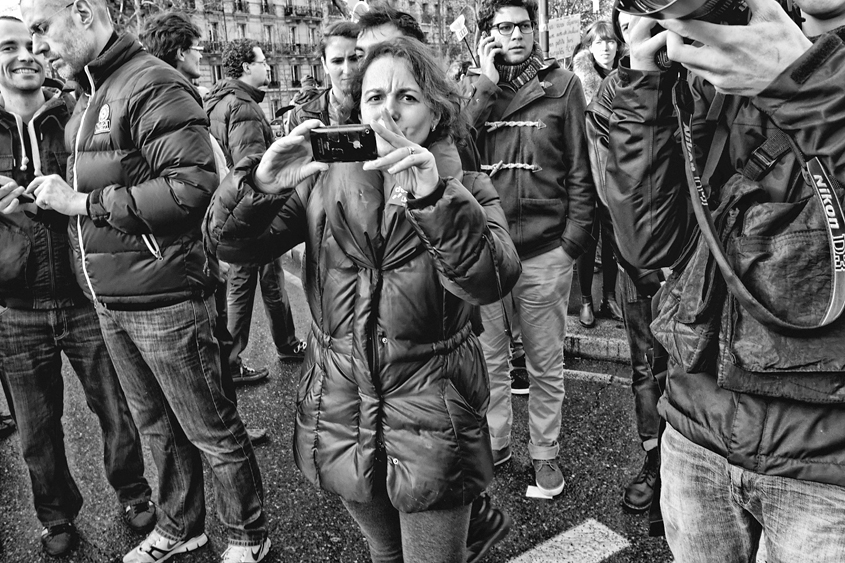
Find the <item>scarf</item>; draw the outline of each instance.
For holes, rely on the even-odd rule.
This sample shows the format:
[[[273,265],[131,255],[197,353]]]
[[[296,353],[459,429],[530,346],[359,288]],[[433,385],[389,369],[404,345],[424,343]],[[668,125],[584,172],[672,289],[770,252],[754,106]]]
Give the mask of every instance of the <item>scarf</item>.
[[[511,87],[514,91],[518,90],[536,76],[538,72],[544,65],[544,60],[541,52],[536,44],[534,44],[531,54],[524,62],[513,65],[503,64],[496,64],[495,67],[499,73],[499,83]]]

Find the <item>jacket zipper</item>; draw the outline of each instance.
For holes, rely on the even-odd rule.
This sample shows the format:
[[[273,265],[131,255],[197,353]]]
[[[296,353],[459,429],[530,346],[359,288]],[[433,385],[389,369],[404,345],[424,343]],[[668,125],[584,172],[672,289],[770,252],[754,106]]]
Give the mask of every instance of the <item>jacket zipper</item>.
[[[148,249],[153,256],[159,261],[163,260],[160,248],[156,240],[153,235],[142,234],[141,237],[144,241]]]
[[[380,353],[380,347],[386,342],[386,338],[379,332],[378,325],[375,319],[375,315],[372,323],[371,334],[372,341],[371,350],[371,367],[374,386],[380,403],[382,400],[382,391],[380,377],[380,363],[379,359]],[[378,305],[374,297],[380,294],[381,276],[381,272],[376,269],[376,278],[374,281],[371,297],[371,303],[373,307],[373,311],[377,311]],[[380,421],[377,426],[377,435],[376,439],[377,447],[385,456],[385,460],[389,462],[386,455],[386,449],[383,436],[383,430]]]
[[[91,87],[91,95],[82,115],[74,144],[74,162],[73,167],[74,179],[73,184],[74,191],[79,192],[78,181],[78,150],[81,134],[89,108],[96,92],[94,82],[87,64],[84,68]],[[81,215],[77,217],[77,234],[83,273],[92,296],[95,305],[99,305],[98,299],[93,287],[86,263],[86,257],[83,242]]]

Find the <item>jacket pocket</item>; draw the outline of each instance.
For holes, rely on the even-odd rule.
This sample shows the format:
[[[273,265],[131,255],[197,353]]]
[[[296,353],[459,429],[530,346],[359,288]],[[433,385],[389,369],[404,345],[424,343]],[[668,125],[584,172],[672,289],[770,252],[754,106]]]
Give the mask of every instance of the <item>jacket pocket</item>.
[[[533,242],[545,242],[559,238],[565,227],[566,204],[559,199],[545,199],[519,198],[519,222],[518,243]]]
[[[724,284],[704,239],[699,236],[694,253],[680,274],[674,274],[667,281],[659,303],[659,313],[650,326],[656,339],[684,368],[687,373],[714,372],[718,353],[718,343],[720,316],[726,292]]]
[[[23,289],[27,287],[28,263],[32,247],[32,243],[28,235],[23,230],[0,221],[0,286],[5,292]]]

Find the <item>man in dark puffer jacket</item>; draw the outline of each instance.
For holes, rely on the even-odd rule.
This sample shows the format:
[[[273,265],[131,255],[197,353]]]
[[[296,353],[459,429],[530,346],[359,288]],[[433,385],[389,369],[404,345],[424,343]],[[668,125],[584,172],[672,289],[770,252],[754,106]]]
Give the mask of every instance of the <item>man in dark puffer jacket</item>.
[[[218,82],[206,101],[205,108],[210,121],[211,132],[226,154],[227,166],[231,168],[246,156],[263,153],[274,140],[271,127],[259,104],[264,99],[264,92],[258,89],[268,84],[268,69],[265,56],[257,42],[245,39],[232,41],[225,49],[223,55],[228,79]],[[248,344],[256,285],[260,282],[262,298],[279,360],[302,360],[304,345],[296,338],[289,300],[286,292],[282,259],[279,257],[261,266],[234,264],[228,266],[228,328],[234,341],[228,361],[235,384],[258,381],[268,376],[268,368],[252,369],[243,364],[241,354]]]
[[[63,77],[76,79],[84,91],[67,131],[71,146],[69,185],[56,175],[37,178],[30,186],[41,209],[52,209],[71,217],[71,242],[78,281],[97,310],[103,334],[136,423],[149,440],[158,471],[159,521],[150,536],[124,557],[124,563],[147,563],[206,544],[201,450],[208,456],[214,475],[218,511],[229,533],[229,546],[222,561],[258,561],[269,551],[263,507],[263,485],[253,450],[234,405],[221,390],[218,346],[212,335],[215,318],[212,294],[217,266],[203,251],[200,224],[217,181],[207,122],[196,91],[175,69],[146,52],[132,35],[116,36],[104,0],[80,0],[68,5],[47,0],[25,0],[20,8],[32,33],[34,52],[44,53]]]
[[[783,130],[811,161],[814,157],[840,185],[845,178],[845,1],[798,0],[804,20],[800,30],[773,0],[747,0],[753,16],[748,26],[718,26],[696,21],[666,20],[659,25],[705,44],[685,45],[669,30],[653,37],[649,19],[631,24],[631,59],[620,64],[620,82],[613,101],[607,174],[608,199],[621,253],[635,265],[647,268],[674,267],[663,288],[652,332],[670,354],[667,386],[657,408],[668,424],[661,440],[661,503],[667,539],[676,559],[685,563],[753,561],[763,532],[770,561],[843,562],[845,552],[845,317],[775,348],[775,331],[743,332],[753,320],[731,291],[720,289],[721,269],[713,273],[697,221],[692,216],[672,97],[676,72],[659,70],[653,61],[656,50],[670,38],[668,56],[696,73],[688,79],[694,104],[692,135],[701,151],[696,169],[706,171],[701,184],[709,189],[709,205],[729,200],[730,177],[741,171],[746,178],[757,176],[762,198],[753,211],[794,211],[797,205],[815,200],[798,158],[789,149],[773,162],[770,173],[760,176],[747,166],[762,154],[758,149]],[[812,230],[774,237],[743,228],[744,243],[752,255],[729,251],[733,269],[764,262],[763,252],[774,249],[787,260],[782,275],[768,277],[764,283],[791,315],[819,316],[830,289],[830,256],[802,262],[794,243],[809,239]],[[816,266],[828,273],[818,277],[828,288],[813,287],[809,277],[796,284],[787,279]],[[716,89],[727,94],[720,112],[716,112]],[[718,225],[727,214],[720,207],[714,214]],[[769,220],[778,228],[794,222]],[[716,154],[707,159],[708,147],[716,147]],[[689,335],[701,329],[701,340]]]
[[[97,416],[103,433],[103,452],[106,476],[125,509],[125,521],[135,532],[148,533],[155,523],[154,508],[150,503],[151,489],[143,475],[144,467],[140,438],[103,340],[96,313],[74,279],[70,261],[66,216],[17,200],[37,174],[64,174],[67,158],[64,143],[64,129],[74,106],[72,97],[52,88],[42,88],[46,60],[31,53],[31,38],[22,21],[0,15],[0,150],[0,304],[0,357],[8,381],[12,406],[16,404],[22,454],[29,470],[36,513],[44,528],[40,539],[47,554],[62,555],[73,547],[78,536],[73,522],[83,503],[82,496],[71,474],[65,453],[61,419],[63,411],[62,351],[66,355],[82,385],[87,404]]]

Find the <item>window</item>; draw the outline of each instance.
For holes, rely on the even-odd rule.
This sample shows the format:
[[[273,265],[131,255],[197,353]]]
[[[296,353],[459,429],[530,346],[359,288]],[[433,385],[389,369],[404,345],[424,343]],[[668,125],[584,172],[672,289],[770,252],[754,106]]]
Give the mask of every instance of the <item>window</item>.
[[[212,65],[212,82],[215,83],[223,79],[223,70],[222,65]]]
[[[246,24],[242,23],[236,25],[238,25],[238,34],[239,38],[243,38],[242,39],[246,37]]]
[[[269,79],[271,87],[272,86],[276,85],[278,82],[278,76],[277,69],[276,65],[272,65],[268,68],[270,68]]]
[[[209,41],[216,42],[220,41],[219,24],[218,22],[211,22],[209,32]]]
[[[318,42],[316,38],[317,37],[316,30],[316,29],[312,27],[313,28],[309,28],[309,42],[312,47],[316,46]]]
[[[289,28],[289,43],[292,44],[297,44],[297,39],[296,28],[297,27],[293,26]]]
[[[298,65],[294,65],[291,67],[292,71],[292,86],[297,87],[301,86],[301,70]]]
[[[263,41],[272,45],[273,41],[273,25],[265,25],[263,29]]]

